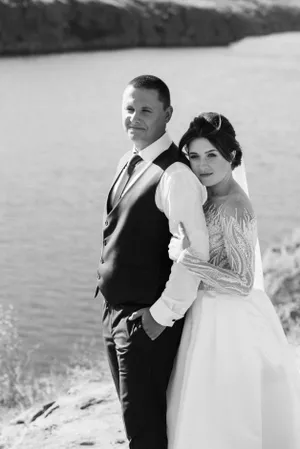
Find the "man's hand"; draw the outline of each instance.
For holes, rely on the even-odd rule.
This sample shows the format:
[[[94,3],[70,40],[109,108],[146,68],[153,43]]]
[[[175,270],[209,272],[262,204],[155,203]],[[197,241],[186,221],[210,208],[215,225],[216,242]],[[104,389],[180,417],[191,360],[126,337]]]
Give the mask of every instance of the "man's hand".
[[[164,330],[165,326],[161,325],[155,321],[150,312],[149,308],[143,308],[133,313],[129,318],[130,322],[135,320],[139,317],[142,317],[142,323],[144,330],[151,340],[155,340]]]

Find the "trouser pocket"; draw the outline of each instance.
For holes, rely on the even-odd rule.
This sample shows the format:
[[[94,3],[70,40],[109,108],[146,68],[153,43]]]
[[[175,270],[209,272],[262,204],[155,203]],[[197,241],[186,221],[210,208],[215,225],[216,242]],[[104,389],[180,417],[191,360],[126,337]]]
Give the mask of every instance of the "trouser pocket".
[[[138,317],[137,319],[130,321],[128,316],[126,320],[126,321],[128,332],[129,337],[132,337],[143,328],[142,321],[142,317]]]

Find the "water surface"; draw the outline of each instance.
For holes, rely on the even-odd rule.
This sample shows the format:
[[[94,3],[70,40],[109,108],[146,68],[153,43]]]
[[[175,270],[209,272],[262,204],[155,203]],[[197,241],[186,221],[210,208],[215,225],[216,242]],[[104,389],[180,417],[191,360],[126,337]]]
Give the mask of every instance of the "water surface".
[[[300,33],[249,39],[227,48],[199,49],[141,49],[0,60],[0,123],[1,131],[0,160],[0,300],[4,305],[13,304],[19,317],[20,332],[28,346],[40,342],[42,347],[38,357],[39,366],[46,366],[55,358],[65,361],[75,341],[82,336],[88,342],[96,338],[101,349],[101,302],[92,300],[99,254],[103,203],[119,157],[131,147],[121,127],[120,100],[125,83],[141,73],[152,73],[163,78],[171,89],[174,114],[169,130],[176,143],[194,115],[205,110],[220,111],[232,121],[245,152],[250,191],[258,217],[262,250],[281,235],[300,223],[300,152],[299,148],[300,86]]]

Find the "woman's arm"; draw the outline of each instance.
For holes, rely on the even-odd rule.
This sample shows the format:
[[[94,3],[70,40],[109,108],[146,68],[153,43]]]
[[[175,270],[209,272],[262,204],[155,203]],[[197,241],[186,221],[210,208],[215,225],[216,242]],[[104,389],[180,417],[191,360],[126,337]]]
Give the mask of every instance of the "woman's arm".
[[[178,260],[178,262],[183,264],[189,271],[197,275],[198,279],[204,283],[204,289],[207,285],[211,291],[213,290],[224,293],[230,293],[242,295],[248,295],[252,288],[254,280],[255,248],[256,234],[256,222],[244,201],[240,200],[229,200],[219,211],[225,246],[228,262],[230,268],[222,268],[207,262],[201,261],[193,252],[192,247],[186,249],[182,253]]]

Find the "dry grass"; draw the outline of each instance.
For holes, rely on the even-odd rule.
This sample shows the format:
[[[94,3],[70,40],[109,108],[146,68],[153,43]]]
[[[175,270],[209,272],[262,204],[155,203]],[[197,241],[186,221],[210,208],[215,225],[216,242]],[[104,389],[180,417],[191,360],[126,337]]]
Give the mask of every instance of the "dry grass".
[[[37,405],[46,401],[54,400],[61,394],[82,380],[91,378],[101,380],[108,377],[106,364],[103,355],[96,350],[96,342],[92,341],[87,344],[84,340],[80,340],[74,347],[67,364],[54,364],[48,373],[38,377],[36,373],[32,355],[39,348],[35,347],[29,351],[25,350],[21,339],[18,333],[18,325],[16,315],[12,306],[5,309],[0,305],[0,424],[33,405]]]

